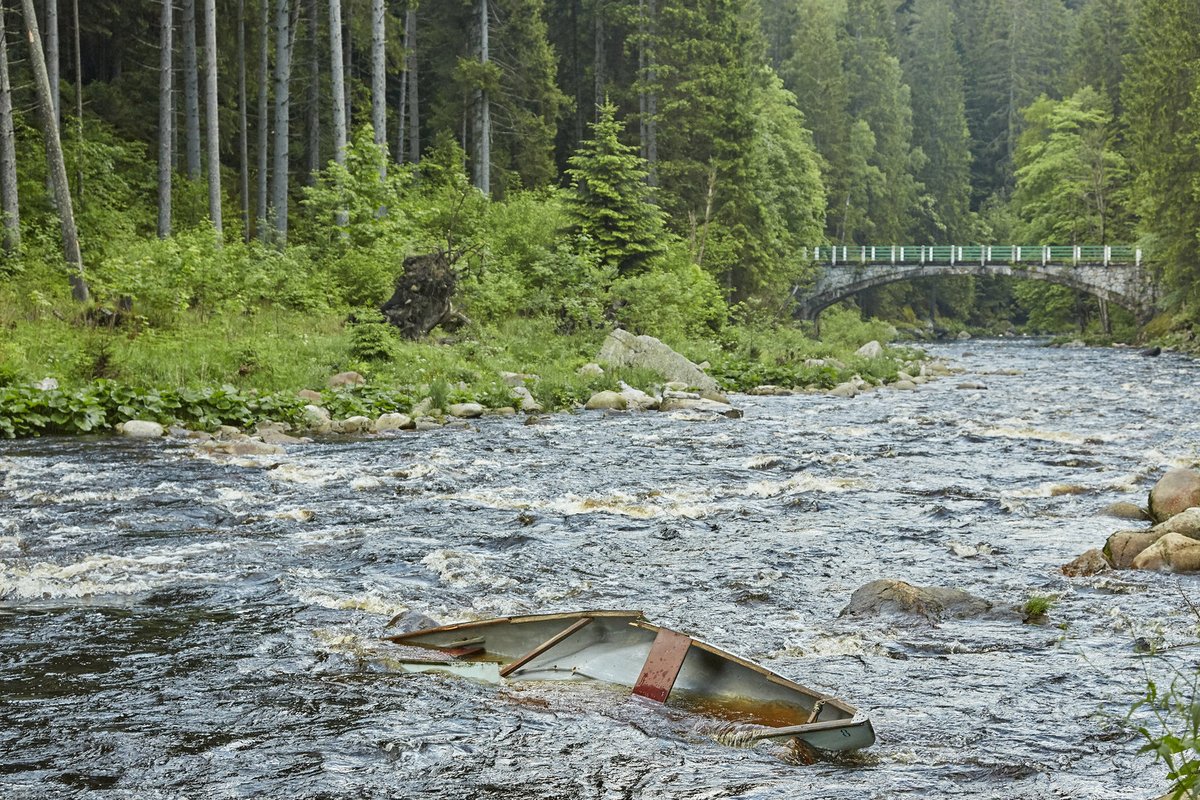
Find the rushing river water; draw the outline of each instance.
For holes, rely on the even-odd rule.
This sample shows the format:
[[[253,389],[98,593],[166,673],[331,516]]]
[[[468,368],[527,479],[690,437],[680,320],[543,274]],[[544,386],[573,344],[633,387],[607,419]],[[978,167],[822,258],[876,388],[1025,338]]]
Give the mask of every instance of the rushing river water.
[[[965,371],[906,392],[878,391],[849,400],[821,396],[735,397],[746,418],[696,423],[653,413],[557,415],[530,426],[515,418],[490,418],[468,428],[304,445],[256,464],[203,457],[181,442],[51,439],[0,443],[0,795],[6,798],[78,797],[501,798],[890,798],[894,797],[1139,798],[1165,791],[1164,773],[1145,756],[1124,715],[1161,664],[1134,651],[1138,636],[1166,645],[1195,641],[1198,625],[1182,594],[1200,602],[1197,578],[1133,572],[1066,580],[1058,567],[1128,524],[1096,515],[1113,500],[1143,503],[1149,486],[1168,466],[1194,463],[1200,438],[1200,367],[1183,357],[1142,358],[1128,350],[1041,348],[1022,342],[973,342],[930,348]],[[873,749],[804,767],[776,744],[741,750],[713,742],[700,719],[595,685],[484,684],[447,676],[394,674],[381,665],[383,626],[398,612],[444,620],[589,608],[632,608],[867,710],[879,737]],[[996,603],[988,617],[946,622],[838,618],[854,589],[880,576],[962,588]],[[1024,624],[1014,608],[1034,594],[1059,596],[1045,625]],[[1185,667],[1197,652],[1183,648],[1173,663]],[[986,391],[955,388],[963,380],[986,384]]]

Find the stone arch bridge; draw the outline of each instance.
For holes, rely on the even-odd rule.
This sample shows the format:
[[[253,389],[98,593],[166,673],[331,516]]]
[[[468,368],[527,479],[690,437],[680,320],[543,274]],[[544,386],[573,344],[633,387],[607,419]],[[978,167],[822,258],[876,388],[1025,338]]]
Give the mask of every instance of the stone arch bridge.
[[[1047,281],[1087,292],[1130,311],[1140,321],[1148,320],[1154,313],[1158,286],[1139,249],[1127,246],[1035,246],[1001,245],[824,246],[805,250],[809,259],[822,266],[813,285],[793,287],[792,294],[797,303],[796,317],[815,321],[823,309],[862,290],[904,280],[955,275],[1000,276]]]

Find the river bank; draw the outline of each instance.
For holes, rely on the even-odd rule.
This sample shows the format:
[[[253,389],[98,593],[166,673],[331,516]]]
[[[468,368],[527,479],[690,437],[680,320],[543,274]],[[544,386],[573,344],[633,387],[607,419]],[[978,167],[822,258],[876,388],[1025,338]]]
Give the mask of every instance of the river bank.
[[[763,391],[824,390],[850,383],[857,389],[899,381],[904,370],[919,376],[920,352],[880,347],[861,352],[862,344],[894,333],[885,325],[862,322],[849,312],[831,315],[830,331],[818,342],[794,328],[728,326],[708,339],[682,339],[672,343],[685,359],[704,368],[665,375],[663,366],[629,360],[597,367],[607,337],[605,330],[559,332],[551,319],[514,320],[502,328],[473,327],[422,341],[402,341],[388,325],[351,319],[313,326],[299,315],[263,312],[236,324],[199,318],[170,332],[78,325],[46,318],[9,325],[13,334],[0,351],[0,437],[112,431],[125,422],[140,421],[210,432],[224,425],[248,431],[261,424],[278,423],[286,430],[332,432],[336,422],[361,418],[342,432],[363,432],[385,415],[399,414],[439,421],[454,407],[470,407],[467,416],[514,411],[541,413],[582,407],[598,393],[633,389],[662,398],[663,391]]]

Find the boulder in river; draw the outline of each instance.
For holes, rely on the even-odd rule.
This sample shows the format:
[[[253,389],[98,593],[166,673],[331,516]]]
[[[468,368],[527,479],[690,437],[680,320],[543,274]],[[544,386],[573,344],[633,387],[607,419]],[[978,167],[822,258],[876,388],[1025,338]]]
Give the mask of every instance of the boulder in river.
[[[704,397],[724,402],[725,398],[715,380],[706,374],[695,364],[656,338],[646,335],[638,336],[621,329],[615,329],[606,337],[597,359],[611,366],[641,368],[656,372],[668,381],[677,381],[696,388]]]
[[[1135,557],[1131,565],[1134,569],[1147,570],[1168,570],[1178,572],[1191,572],[1200,570],[1200,541],[1178,533],[1168,532],[1159,538]]]
[[[1150,517],[1149,513],[1141,507],[1133,503],[1123,501],[1119,501],[1110,504],[1100,511],[1100,515],[1120,519],[1136,521],[1149,521]]]
[[[130,420],[117,426],[120,434],[126,437],[148,439],[161,438],[165,432],[164,426],[156,422],[144,420]]]
[[[359,415],[355,415],[342,420],[333,421],[333,428],[334,432],[346,434],[355,434],[368,432],[371,428],[373,422],[370,418]]]
[[[743,416],[743,412],[726,403],[704,398],[695,398],[672,396],[666,396],[658,407],[661,412],[672,412],[685,411],[716,414],[732,419],[738,419]]]
[[[409,416],[401,413],[384,413],[377,418],[372,425],[372,432],[377,433],[409,429],[413,428],[413,421]]]
[[[993,603],[959,589],[931,586],[916,586],[897,579],[880,579],[862,586],[853,593],[847,606],[841,611],[839,616],[876,616],[886,614],[902,614],[920,616],[932,621],[947,618],[963,618],[981,615],[991,610]]]
[[[595,393],[591,396],[585,404],[585,408],[589,410],[625,410],[628,405],[628,401],[621,393],[613,391],[606,390]]]
[[[1103,553],[1108,562],[1116,569],[1129,569],[1138,555],[1161,537],[1162,533],[1151,529],[1146,530],[1123,530],[1115,532],[1109,536],[1103,548]]]
[[[1062,574],[1069,577],[1084,577],[1089,576],[1110,570],[1111,566],[1099,548],[1092,548],[1067,564],[1061,567]]]
[[[1200,539],[1200,508],[1193,507],[1173,516],[1164,522],[1154,526],[1153,530],[1163,533],[1176,533],[1196,539]]]
[[[524,385],[512,386],[511,395],[513,399],[519,402],[520,410],[529,413],[536,413],[541,412],[543,408]]]
[[[851,398],[855,397],[860,392],[854,383],[848,382],[844,382],[837,385],[828,391],[829,395],[838,397]]]
[[[621,390],[620,394],[625,398],[627,409],[642,411],[658,409],[661,403],[660,398],[651,395],[641,390],[621,382],[620,384]]]
[[[1171,469],[1164,474],[1150,491],[1149,498],[1149,512],[1154,521],[1162,522],[1191,507],[1200,506],[1200,472],[1190,469]]]
[[[447,410],[450,415],[454,417],[472,419],[481,417],[484,412],[484,408],[481,404],[472,402],[459,403],[451,404]]]

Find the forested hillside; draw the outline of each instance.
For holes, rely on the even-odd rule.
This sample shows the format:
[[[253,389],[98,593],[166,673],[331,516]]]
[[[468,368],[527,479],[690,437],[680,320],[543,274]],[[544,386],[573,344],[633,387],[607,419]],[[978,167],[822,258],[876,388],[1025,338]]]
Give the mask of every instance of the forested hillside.
[[[1200,5],[1190,0],[158,0],[0,0],[0,158],[5,254],[0,273],[21,295],[52,303],[68,290],[116,316],[129,311],[159,326],[188,311],[276,306],[305,310],[379,305],[406,257],[444,249],[459,259],[455,307],[476,323],[549,314],[565,329],[616,322],[662,335],[718,329],[730,318],[786,317],[789,288],[811,275],[804,248],[813,244],[973,243],[1082,244],[1141,243],[1163,276],[1169,308],[1193,314],[1200,284]],[[1046,329],[1090,321],[1094,300],[1057,286],[959,278],[896,284],[859,295],[862,311],[895,319],[936,317],[984,327],[1012,320]]]

